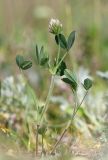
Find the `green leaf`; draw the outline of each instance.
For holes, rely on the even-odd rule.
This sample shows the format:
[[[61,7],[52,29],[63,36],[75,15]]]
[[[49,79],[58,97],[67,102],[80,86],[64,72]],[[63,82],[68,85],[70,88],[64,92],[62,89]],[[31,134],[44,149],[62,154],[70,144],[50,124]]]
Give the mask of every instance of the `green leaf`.
[[[55,40],[58,46],[60,43],[60,47],[64,49],[67,49],[67,42],[65,36],[62,34],[57,35],[55,36]]]
[[[40,50],[39,59],[41,60],[44,56],[44,47],[42,46]]]
[[[72,81],[73,81],[77,82],[77,78],[75,73],[70,71],[69,69],[65,69],[65,72],[64,73],[66,77]]]
[[[64,72],[67,67],[66,68],[66,64],[63,60],[57,70],[56,74],[60,76],[63,76],[64,74]]]
[[[16,62],[19,68],[21,68],[21,64],[25,61],[24,60],[23,56],[19,55],[17,55],[16,58]]]
[[[45,66],[48,67],[49,56],[44,52],[44,47],[42,45],[40,52],[40,64],[41,66]]]
[[[59,39],[58,35],[55,35],[55,40],[57,44],[58,46],[59,44]]]
[[[77,83],[75,81],[71,83],[71,86],[72,90],[76,91],[77,89]]]
[[[39,104],[38,109],[38,113],[41,114],[44,108],[44,105],[42,105],[40,106]]]
[[[28,69],[32,67],[32,62],[30,61],[25,61],[21,64],[20,68],[24,70]]]
[[[92,80],[91,80],[88,78],[84,80],[84,84],[83,85],[86,90],[89,90],[92,86]]]
[[[38,65],[40,61],[39,54],[38,46],[36,44],[36,54]]]
[[[68,84],[71,85],[73,83],[67,78],[62,78],[63,81]]]
[[[68,38],[67,42],[67,46],[68,50],[71,48],[75,40],[75,31],[74,31],[72,32],[71,32]]]
[[[70,71],[71,70],[65,69],[64,74],[68,80],[69,83],[67,84],[70,84],[71,88],[75,91],[77,90],[77,78],[75,73]],[[70,83],[71,81],[71,85]]]
[[[38,64],[42,66],[48,67],[49,56],[44,52],[44,47],[42,46],[40,50],[39,52],[39,50],[37,44],[36,47],[36,55]]]
[[[43,126],[39,127],[38,132],[40,135],[44,135],[47,130],[47,129],[45,125],[41,125]]]
[[[49,58],[48,57],[45,57],[41,59],[40,65],[44,66],[48,66],[45,64],[49,64],[47,63],[49,60]]]
[[[20,55],[17,55],[16,58],[16,62],[19,68],[23,69],[24,70],[28,69],[28,68],[32,67],[32,62],[30,61],[24,60],[24,57]]]

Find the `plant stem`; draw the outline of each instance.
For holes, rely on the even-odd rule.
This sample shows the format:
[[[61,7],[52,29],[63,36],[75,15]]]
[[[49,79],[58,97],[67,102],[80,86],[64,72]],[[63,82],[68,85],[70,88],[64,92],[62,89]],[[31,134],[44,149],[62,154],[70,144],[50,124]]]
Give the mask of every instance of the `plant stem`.
[[[79,105],[79,108],[81,106],[84,100],[88,93],[88,90],[87,90],[82,100]]]
[[[60,65],[68,53],[68,50],[63,56],[59,62],[56,67],[56,71]]]
[[[69,120],[67,127],[65,128],[57,142],[55,144],[53,148],[50,153],[51,154],[53,154],[58,145],[61,141],[68,129],[70,125],[70,121]]]
[[[77,96],[77,92],[74,92],[73,90],[74,102],[75,104],[73,110],[73,114],[71,115],[73,115],[77,108],[78,104]]]
[[[44,142],[43,144],[44,135],[43,134],[41,135],[42,141],[42,153],[43,155],[44,147]]]
[[[36,158],[38,155],[38,133],[39,125],[37,123],[36,135]]]
[[[78,106],[77,106],[76,110],[74,110],[70,121],[68,123],[66,127],[62,133],[60,137],[56,143],[55,144],[53,148],[50,153],[53,154],[58,145],[61,141],[64,136],[68,130],[68,129],[72,123],[72,121],[73,121],[78,110],[81,106],[84,100],[88,93],[88,92],[87,90],[82,100]],[[75,103],[76,105],[76,102]]]
[[[81,106],[84,100],[88,93],[88,92],[87,90],[82,100],[79,105],[78,105],[76,109],[73,113],[71,119],[71,123],[73,119],[74,119],[77,112]]]
[[[45,105],[42,112],[40,120],[40,123],[42,121],[43,117],[46,112],[48,108],[49,103],[51,95],[52,95],[52,92],[54,87],[54,83],[55,75],[52,75],[51,80],[49,91],[46,99]]]

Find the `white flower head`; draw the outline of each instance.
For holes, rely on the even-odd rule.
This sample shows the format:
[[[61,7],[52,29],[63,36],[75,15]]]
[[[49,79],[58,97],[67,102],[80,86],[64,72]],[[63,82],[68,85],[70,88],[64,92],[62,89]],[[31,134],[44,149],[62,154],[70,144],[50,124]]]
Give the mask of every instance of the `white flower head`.
[[[49,32],[56,35],[61,33],[62,31],[62,26],[61,22],[57,19],[51,19],[49,23]]]

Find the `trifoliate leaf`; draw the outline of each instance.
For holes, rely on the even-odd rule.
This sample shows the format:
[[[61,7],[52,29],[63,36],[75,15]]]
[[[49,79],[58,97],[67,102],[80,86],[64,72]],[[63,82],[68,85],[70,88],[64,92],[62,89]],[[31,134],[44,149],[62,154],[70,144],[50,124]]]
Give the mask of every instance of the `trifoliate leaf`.
[[[39,50],[37,44],[36,47],[36,55],[38,64],[42,66],[48,67],[49,56],[44,52],[44,47],[42,46],[40,50],[39,52]]]

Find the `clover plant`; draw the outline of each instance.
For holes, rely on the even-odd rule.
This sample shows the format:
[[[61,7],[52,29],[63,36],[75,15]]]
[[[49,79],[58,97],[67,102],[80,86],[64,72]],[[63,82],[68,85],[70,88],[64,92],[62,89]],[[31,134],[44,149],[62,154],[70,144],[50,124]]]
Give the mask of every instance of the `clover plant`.
[[[42,69],[47,68],[50,73],[51,77],[51,81],[49,89],[44,106],[42,108],[41,112],[39,112],[39,118],[37,124],[36,143],[36,156],[38,153],[38,134],[41,134],[42,136],[42,144],[43,142],[43,137],[46,131],[45,125],[43,129],[42,127],[43,125],[44,117],[49,106],[50,98],[52,94],[54,86],[54,81],[56,76],[59,76],[62,81],[68,85],[69,85],[72,91],[72,93],[74,96],[75,105],[74,106],[73,113],[71,114],[71,118],[68,123],[56,144],[52,147],[51,154],[55,151],[58,145],[67,131],[68,129],[72,124],[73,119],[74,119],[76,114],[78,110],[82,104],[89,90],[92,86],[92,81],[88,78],[85,79],[82,85],[85,90],[85,94],[81,102],[79,103],[77,99],[77,92],[79,83],[76,74],[72,68],[72,70],[67,68],[65,60],[66,56],[68,56],[69,52],[73,45],[74,44],[76,32],[74,31],[71,32],[68,37],[65,37],[64,33],[63,35],[63,27],[61,23],[58,19],[51,19],[50,23],[49,24],[49,32],[54,35],[55,41],[58,47],[58,51],[56,55],[55,60],[52,62],[49,55],[45,53],[44,46],[41,46],[40,49],[37,43],[36,46],[36,51],[35,55],[37,60],[38,65],[42,66],[44,68]],[[26,59],[21,55],[17,55],[16,58],[16,62],[18,66],[21,71],[26,70],[32,67],[32,63],[31,61]],[[62,49],[66,52],[63,54],[61,54],[61,49]]]

